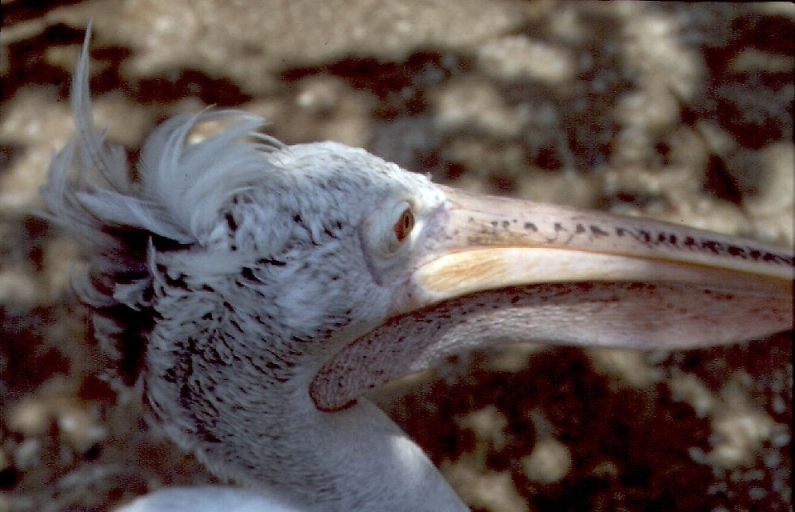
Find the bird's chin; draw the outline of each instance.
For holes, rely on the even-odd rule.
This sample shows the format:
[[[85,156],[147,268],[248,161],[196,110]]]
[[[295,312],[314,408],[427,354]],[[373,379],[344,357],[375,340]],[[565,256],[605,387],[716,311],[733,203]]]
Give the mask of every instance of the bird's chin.
[[[519,342],[542,342],[548,344],[629,348],[640,350],[667,350],[697,348],[761,338],[793,327],[791,286],[776,282],[756,288],[730,282],[714,284],[644,280],[616,281],[583,280],[500,287],[457,296],[397,315],[347,345],[320,369],[310,385],[310,396],[319,410],[334,411],[349,406],[359,397],[390,381],[431,368],[445,357],[470,350]]]

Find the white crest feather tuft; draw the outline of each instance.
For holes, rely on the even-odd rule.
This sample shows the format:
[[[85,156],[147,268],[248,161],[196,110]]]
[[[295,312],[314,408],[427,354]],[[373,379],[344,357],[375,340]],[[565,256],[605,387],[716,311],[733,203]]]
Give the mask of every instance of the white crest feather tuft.
[[[227,232],[218,228],[223,224],[222,210],[235,195],[249,188],[273,167],[267,154],[287,148],[280,141],[255,131],[265,123],[262,118],[238,111],[205,111],[196,115],[179,115],[166,122],[154,131],[143,147],[136,181],[132,178],[124,149],[109,143],[94,126],[89,88],[89,25],[72,86],[71,103],[75,118],[76,136],[52,158],[48,182],[41,190],[46,209],[41,215],[67,230],[81,241],[88,263],[87,268],[74,276],[71,284],[83,302],[95,308],[95,335],[111,357],[118,359],[126,358],[124,344],[145,344],[145,333],[130,341],[130,328],[143,329],[152,322],[143,319],[150,314],[152,281],[159,251],[169,251],[172,257],[201,257],[203,247]],[[220,134],[189,145],[187,138],[199,124],[221,121],[226,127]],[[132,347],[132,352],[140,352],[144,347]]]

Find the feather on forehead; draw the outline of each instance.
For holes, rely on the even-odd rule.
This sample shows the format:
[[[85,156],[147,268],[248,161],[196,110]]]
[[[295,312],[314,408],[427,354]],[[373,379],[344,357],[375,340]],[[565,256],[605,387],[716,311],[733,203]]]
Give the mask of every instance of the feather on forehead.
[[[56,199],[59,191],[63,191],[75,166],[78,184],[72,201],[101,224],[135,227],[183,244],[202,242],[212,231],[219,212],[231,196],[247,188],[267,174],[272,165],[268,154],[287,148],[280,141],[256,131],[265,123],[262,118],[239,111],[207,111],[194,115],[178,115],[157,128],[146,141],[139,164],[138,182],[131,178],[124,150],[107,142],[94,126],[88,84],[88,36],[78,64],[72,88],[72,108],[75,114],[77,137],[54,161],[50,171],[52,185],[45,190],[45,197]],[[220,133],[195,143],[188,143],[187,138],[196,127],[208,122],[223,122],[227,127]]]
[[[138,181],[132,179],[123,148],[109,144],[94,125],[88,83],[88,36],[81,55],[72,88],[72,107],[76,119],[77,136],[54,160],[50,170],[50,185],[42,191],[48,202],[61,205],[52,212],[77,214],[72,220],[100,232],[102,226],[115,225],[141,229],[182,244],[209,243],[218,235],[219,216],[233,197],[265,183],[267,179],[278,180],[283,168],[279,163],[292,151],[279,140],[256,131],[266,123],[262,118],[240,111],[205,111],[195,115],[178,115],[158,127],[144,143],[138,168]],[[217,123],[225,127],[213,135],[193,143],[188,138],[198,128],[209,123]],[[67,193],[68,183],[73,173],[79,184]],[[97,242],[102,237],[95,233]]]
[[[301,217],[314,242],[330,227],[351,227],[388,196],[411,190],[416,182],[429,182],[427,177],[408,172],[361,149],[330,142],[288,146],[258,130],[266,123],[262,118],[242,111],[226,110],[177,115],[159,126],[145,142],[134,180],[123,148],[108,143],[93,123],[89,86],[88,32],[72,83],[72,103],[78,135],[52,161],[49,183],[42,191],[50,213],[43,214],[73,231],[88,243],[88,254],[105,254],[107,261],[98,266],[124,272],[130,268],[143,269],[166,255],[148,255],[148,237],[154,237],[153,252],[167,246],[193,247],[193,251],[168,255],[169,263],[188,269],[192,258],[199,258],[200,247],[227,248],[245,253],[246,249],[267,254],[279,253],[296,232],[294,218]],[[224,265],[215,266],[215,270],[240,267],[236,258],[227,258]],[[216,125],[211,135],[191,141],[209,125]],[[79,287],[88,295],[90,286]],[[198,267],[208,267],[197,260]]]
[[[88,84],[89,62],[87,34],[72,86],[72,107],[76,122],[76,135],[65,148],[56,154],[49,169],[49,180],[41,191],[47,210],[40,215],[69,231],[82,242],[87,264],[72,275],[73,287],[84,302],[94,307],[95,336],[106,353],[117,362],[122,379],[129,385],[136,379],[153,316],[152,295],[164,268],[187,270],[239,271],[243,263],[239,257],[230,258],[222,249],[211,260],[202,247],[220,241],[231,246],[223,212],[227,204],[277,170],[272,155],[288,148],[279,141],[256,131],[264,123],[261,118],[238,111],[205,111],[196,115],[180,115],[161,125],[147,140],[143,148],[136,180],[130,172],[125,152],[121,147],[108,143],[94,125]],[[187,140],[195,128],[209,122],[223,123],[226,127],[215,135],[194,143]],[[271,244],[282,242],[265,235],[261,238]]]

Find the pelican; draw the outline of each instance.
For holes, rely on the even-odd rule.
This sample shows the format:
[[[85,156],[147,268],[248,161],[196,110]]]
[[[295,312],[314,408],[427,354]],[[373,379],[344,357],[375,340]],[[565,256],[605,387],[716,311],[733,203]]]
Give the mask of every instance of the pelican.
[[[264,120],[239,111],[213,111],[176,116],[157,128],[144,145],[137,171],[131,174],[123,150],[107,143],[93,125],[89,95],[87,37],[71,89],[77,136],[53,158],[43,196],[49,218],[81,240],[88,264],[73,280],[75,290],[92,311],[96,338],[117,364],[121,379],[137,387],[149,412],[170,438],[220,478],[237,486],[165,489],[125,505],[123,511],[459,511],[468,510],[420,448],[362,394],[386,382],[431,367],[446,355],[487,345],[524,341],[633,348],[639,350],[693,348],[750,340],[792,328],[793,255],[788,249],[672,224],[469,193],[433,183],[427,176],[408,172],[365,151],[330,142],[288,145],[258,131]],[[188,136],[209,121],[225,126],[215,135],[190,144]]]

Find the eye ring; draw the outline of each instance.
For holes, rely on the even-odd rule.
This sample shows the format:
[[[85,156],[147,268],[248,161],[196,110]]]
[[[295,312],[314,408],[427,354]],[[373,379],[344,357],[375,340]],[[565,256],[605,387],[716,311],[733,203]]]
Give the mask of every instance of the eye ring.
[[[394,224],[393,228],[397,242],[403,242],[411,233],[415,225],[415,220],[414,213],[408,206],[401,214],[396,223]]]

